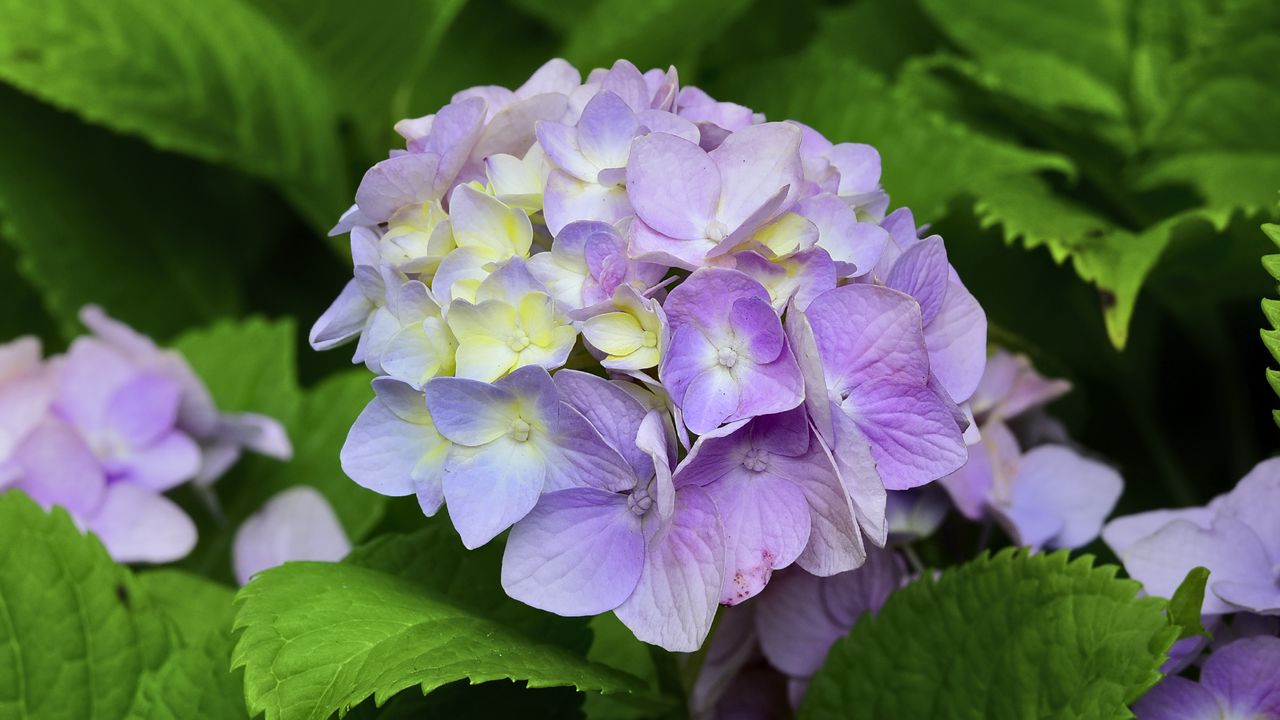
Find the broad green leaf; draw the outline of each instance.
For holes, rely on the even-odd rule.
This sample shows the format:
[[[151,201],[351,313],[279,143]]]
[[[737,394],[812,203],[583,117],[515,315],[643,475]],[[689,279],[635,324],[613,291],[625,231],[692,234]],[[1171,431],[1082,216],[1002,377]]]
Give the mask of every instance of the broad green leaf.
[[[838,641],[810,685],[799,714],[801,718],[880,717],[984,718],[991,717],[1083,718],[1131,718],[1127,705],[1162,677],[1158,670],[1179,631],[1166,619],[1167,600],[1138,596],[1139,583],[1115,579],[1116,566],[1094,567],[1088,555],[1069,562],[1067,553],[1039,554],[1009,550],[943,572],[937,580],[927,575],[893,595],[876,616],[862,618],[849,635]]]
[[[82,535],[63,509],[47,513],[19,490],[0,494],[0,717],[22,720],[74,718],[88,720],[122,719],[131,706],[142,672],[159,665],[168,650],[167,632],[148,599],[126,569],[114,564],[96,537]]]
[[[326,226],[349,202],[349,186],[342,168],[335,113],[328,87],[287,35],[245,0],[183,0],[158,4],[147,0],[50,0],[33,4],[24,0],[2,0],[0,14],[0,79],[45,101],[117,131],[140,136],[158,147],[233,166],[278,183],[286,194],[317,227]],[[195,215],[188,224],[217,223],[216,219]]]
[[[1170,599],[1168,611],[1170,622],[1180,628],[1179,640],[1195,636],[1210,636],[1201,623],[1201,614],[1206,586],[1211,571],[1204,567],[1194,567],[1187,575],[1182,583],[1178,586]]]
[[[665,69],[673,64],[685,75],[696,71],[698,52],[750,7],[750,0],[702,0],[698,2],[679,0],[650,0],[643,2],[628,0],[598,0],[571,26],[564,51],[566,58],[585,71],[595,67],[610,67],[616,59],[628,59],[643,70],[654,67]]]
[[[945,212],[947,203],[954,198],[973,194],[973,188],[1001,179],[1019,180],[1049,169],[1071,174],[1074,168],[1066,158],[1050,153],[1029,149],[978,133],[920,105],[915,99],[891,88],[880,76],[855,62],[829,53],[817,53],[761,68],[751,67],[726,80],[725,85],[733,91],[724,95],[766,112],[771,119],[796,118],[816,128],[834,142],[865,142],[876,146],[882,157],[883,173],[882,182],[896,206],[911,206],[919,223],[932,222]]]
[[[1191,211],[1167,218],[1138,233],[1121,227],[1088,207],[1054,192],[1042,179],[1032,178],[1001,178],[975,183],[974,190],[978,197],[975,212],[985,227],[999,225],[1007,242],[1021,241],[1029,248],[1047,246],[1056,261],[1062,262],[1069,258],[1079,276],[1097,287],[1108,334],[1115,347],[1123,348],[1128,338],[1129,325],[1139,291],[1176,230],[1185,223],[1209,220],[1203,213]]]
[[[242,672],[230,670],[232,643],[229,628],[209,635],[203,639],[175,650],[160,668],[143,676],[136,700],[128,716],[128,720],[189,720],[193,718],[204,720],[248,720],[249,716],[245,708]]]
[[[1261,336],[1264,344],[1275,359],[1280,362],[1280,301],[1272,299],[1262,299],[1262,310],[1272,328],[1261,330]],[[1265,269],[1276,281],[1280,283],[1280,254],[1274,254],[1263,257],[1262,261]],[[1280,248],[1280,225],[1266,224],[1262,226],[1263,232]],[[1280,397],[1280,372],[1268,367],[1266,377],[1274,392]],[[1280,410],[1273,410],[1273,419],[1280,426]]]
[[[156,611],[168,618],[176,630],[179,638],[184,645],[199,645],[212,634],[230,634],[233,616],[232,603],[235,591],[230,587],[191,573],[169,568],[161,568],[142,572],[136,576],[136,581],[152,603]]]
[[[236,234],[242,219],[217,217],[220,213],[233,214],[218,183],[224,176],[202,171],[198,163],[159,153],[136,141],[116,137],[0,86],[0,237],[17,251],[18,270],[40,294],[44,306],[67,338],[81,333],[77,312],[85,303],[99,303],[114,315],[155,336],[169,336],[187,327],[235,312],[241,304],[236,271],[253,260]],[[13,25],[0,22],[0,35],[13,31]]]
[[[234,665],[245,669],[246,696],[251,713],[265,712],[267,720],[320,719],[356,705],[371,695],[379,703],[417,684],[424,694],[465,677],[475,683],[502,679],[523,680],[531,687],[572,686],[586,692],[628,692],[639,688],[639,681],[606,667],[595,665],[558,647],[539,643],[427,593],[421,586],[386,573],[349,564],[293,563],[261,573],[239,593],[236,624],[242,631],[233,655]]]
[[[566,618],[533,608],[508,597],[499,582],[504,545],[499,539],[475,550],[467,550],[445,517],[423,518],[418,516],[423,528],[408,534],[393,533],[380,535],[353,550],[344,562],[391,574],[422,587],[477,615],[494,620],[533,639],[560,646],[577,654],[584,654],[592,642],[585,618]],[[414,512],[418,512],[416,501],[412,503]]]
[[[297,36],[330,88],[339,114],[351,118],[364,144],[362,158],[368,165],[384,157],[394,140],[393,122],[407,115],[407,91],[414,78],[433,69],[436,50],[466,0],[397,0],[375,3],[346,0],[318,3],[301,0],[267,0],[255,4],[261,11]],[[347,205],[336,205],[328,209],[330,225]]]

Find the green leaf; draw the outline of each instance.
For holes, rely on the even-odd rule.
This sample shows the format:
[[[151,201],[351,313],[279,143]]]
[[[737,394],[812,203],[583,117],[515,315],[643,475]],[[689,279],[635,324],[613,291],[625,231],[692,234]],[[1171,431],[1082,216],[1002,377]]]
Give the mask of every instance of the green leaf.
[[[379,704],[404,689],[418,685],[424,694],[464,677],[475,683],[502,679],[525,680],[529,687],[573,686],[583,691],[625,692],[640,688],[637,679],[591,663],[555,646],[539,643],[427,594],[421,586],[383,572],[348,564],[293,563],[261,573],[239,593],[236,622],[242,633],[233,654],[234,666],[245,668],[246,695],[251,713],[265,711],[267,720],[320,719],[354,706],[371,695]]]
[[[935,221],[953,198],[971,194],[974,188],[1002,179],[1020,181],[1047,169],[1072,174],[1072,163],[1058,155],[1024,148],[974,131],[920,105],[916,99],[888,86],[880,76],[855,62],[831,53],[816,53],[764,67],[750,67],[724,81],[730,92],[723,94],[766,112],[773,119],[796,118],[816,128],[835,142],[867,142],[877,147],[883,159],[883,184],[897,206],[910,206],[920,224]]]
[[[979,199],[974,210],[983,227],[1000,226],[1007,243],[1021,241],[1028,249],[1045,245],[1060,264],[1069,258],[1079,276],[1097,287],[1109,337],[1116,348],[1123,348],[1127,342],[1130,322],[1139,291],[1176,231],[1185,225],[1197,222],[1208,223],[1210,218],[1200,211],[1187,211],[1162,220],[1140,232],[1125,229],[1086,206],[1054,192],[1042,179],[1034,178],[999,178],[975,183],[975,192]]]
[[[1167,600],[1138,596],[1139,583],[1115,579],[1116,566],[1094,567],[1088,555],[1069,562],[1067,553],[1035,554],[1010,549],[943,572],[937,580],[927,575],[894,594],[875,617],[864,617],[847,637],[838,641],[810,685],[799,715],[803,718],[874,717],[984,718],[989,717],[1115,718],[1132,717],[1126,706],[1162,677],[1158,670],[1179,631],[1166,619]]]
[[[154,605],[156,611],[168,618],[175,628],[183,645],[201,644],[208,636],[220,633],[229,634],[232,626],[234,590],[230,587],[184,571],[170,568],[162,568],[142,572],[136,576],[136,581]]]
[[[1168,612],[1170,622],[1180,628],[1179,640],[1196,636],[1209,637],[1209,633],[1200,622],[1206,585],[1210,572],[1206,567],[1194,567],[1187,575],[1170,598]]]
[[[82,535],[63,509],[47,513],[20,491],[0,493],[0,717],[19,719],[65,719],[105,720],[125,717],[143,672],[159,665],[167,652],[168,640],[163,623],[127,570],[113,563],[96,537]]]
[[[1272,328],[1261,330],[1261,336],[1264,344],[1275,359],[1280,362],[1280,301],[1265,298],[1262,302],[1262,309]],[[1263,257],[1263,266],[1276,281],[1280,283],[1280,253]],[[1280,248],[1280,225],[1272,224],[1264,224],[1261,230]],[[1280,373],[1273,369],[1267,368],[1266,375],[1269,383],[1276,394],[1280,397]],[[1273,410],[1273,418],[1280,427],[1280,410]]]
[[[67,338],[80,334],[77,312],[83,304],[94,302],[148,334],[167,337],[189,326],[234,313],[240,306],[237,269],[252,261],[253,252],[242,253],[239,218],[216,219],[220,213],[235,214],[224,201],[223,176],[201,171],[197,163],[156,152],[142,144],[81,123],[0,85],[0,236],[18,252],[18,271],[39,291],[43,304]],[[14,28],[12,23],[1,23],[0,36]],[[121,181],[124,168],[129,170],[129,181]],[[261,239],[250,231],[246,238]]]
[[[223,320],[208,327],[188,331],[174,341],[173,348],[181,353],[208,388],[219,408],[224,412],[255,412],[265,414],[287,423],[297,414],[302,403],[302,394],[297,386],[295,342],[297,331],[292,320],[271,321],[258,317],[252,317],[241,321]]]
[[[533,639],[560,646],[577,654],[586,653],[592,638],[585,618],[566,618],[533,608],[508,597],[499,582],[505,542],[498,539],[475,550],[465,548],[446,517],[422,518],[415,501],[412,506],[424,528],[408,534],[393,533],[380,535],[369,542],[354,549],[344,562],[395,575],[478,615],[496,621]]]
[[[610,67],[616,59],[628,59],[643,70],[653,67],[665,68],[673,64],[686,76],[696,71],[699,52],[750,6],[750,0],[702,0],[698,2],[679,0],[650,0],[643,2],[628,0],[599,0],[574,22],[566,41],[564,56],[584,71],[594,67]]]
[[[129,720],[188,720],[195,717],[204,720],[248,720],[249,716],[245,708],[242,672],[230,670],[232,643],[228,629],[208,635],[204,640],[185,646],[173,652],[159,669],[144,676],[139,686],[136,701],[128,716]]]
[[[249,3],[242,0],[187,0],[158,5],[146,0],[52,0],[35,4],[19,0],[2,0],[0,14],[0,79],[49,103],[114,130],[140,136],[157,147],[232,166],[278,183],[285,193],[317,227],[326,227],[349,201],[350,192],[342,166],[335,114],[328,88],[298,50],[294,42]]]
[[[383,158],[394,141],[393,123],[409,114],[406,105],[408,86],[431,65],[440,44],[466,0],[395,0],[373,3],[351,0],[317,3],[306,0],[266,0],[255,5],[280,26],[293,30],[331,88],[340,114],[351,117],[364,144],[362,158],[369,164]],[[345,205],[336,205],[328,209],[330,225]]]

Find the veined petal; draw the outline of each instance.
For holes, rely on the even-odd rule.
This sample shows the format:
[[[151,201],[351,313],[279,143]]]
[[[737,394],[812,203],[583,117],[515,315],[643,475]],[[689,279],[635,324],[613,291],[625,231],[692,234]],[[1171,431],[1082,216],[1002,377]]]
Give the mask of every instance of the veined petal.
[[[504,436],[479,447],[455,446],[450,452],[445,465],[443,488],[451,519],[468,550],[480,547],[524,517],[533,509],[542,491],[546,475],[546,461],[532,444]]]
[[[453,191],[450,201],[450,217],[454,238],[460,248],[473,247],[486,249],[498,259],[514,256],[524,257],[528,254],[532,240],[532,227],[525,211],[507,206],[495,198],[467,185],[460,185]]]

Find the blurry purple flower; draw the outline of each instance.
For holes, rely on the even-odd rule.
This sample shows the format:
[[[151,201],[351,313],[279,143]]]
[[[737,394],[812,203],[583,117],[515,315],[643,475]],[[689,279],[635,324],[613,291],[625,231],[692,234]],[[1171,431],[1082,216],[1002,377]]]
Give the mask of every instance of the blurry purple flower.
[[[1155,511],[1117,518],[1105,527],[1102,538],[1120,558],[1129,575],[1142,582],[1148,593],[1169,598],[1188,572],[1197,565],[1207,567],[1211,572],[1202,612],[1210,616],[1246,610],[1264,614],[1280,613],[1280,524],[1276,520],[1275,508],[1280,507],[1280,458],[1260,462],[1230,492],[1213,499],[1206,507]]]
[[[1167,677],[1138,700],[1134,707],[1138,720],[1217,720],[1221,718],[1280,718],[1280,637],[1254,637],[1236,641],[1213,652],[1201,670],[1199,683],[1177,676]]]
[[[233,543],[233,564],[238,582],[243,585],[259,572],[292,561],[320,561],[335,562],[342,559],[351,550],[351,545],[333,509],[322,494],[310,486],[296,486],[276,494],[238,528]]]

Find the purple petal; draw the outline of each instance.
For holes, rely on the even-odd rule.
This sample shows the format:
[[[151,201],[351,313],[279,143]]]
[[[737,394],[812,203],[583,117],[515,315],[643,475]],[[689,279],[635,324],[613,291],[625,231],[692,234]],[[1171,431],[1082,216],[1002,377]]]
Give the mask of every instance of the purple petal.
[[[468,550],[480,547],[527,515],[537,502],[546,478],[546,463],[534,443],[518,441],[510,437],[503,437],[480,447],[455,446],[449,453],[444,469],[443,488],[451,519]]]
[[[960,468],[967,460],[967,450],[953,412],[954,405],[937,394],[932,388],[906,385],[891,378],[860,384],[842,406],[868,439],[885,487],[892,490],[909,489],[940,478]]]
[[[429,134],[421,146],[427,153],[436,155],[439,159],[438,167],[433,183],[433,193],[437,198],[443,197],[467,160],[473,148],[484,131],[487,103],[479,98],[469,98],[447,104],[435,115]],[[411,142],[411,148],[417,146]]]
[[[970,520],[979,521],[986,519],[987,506],[992,500],[999,477],[1003,486],[1009,484],[1017,471],[1021,450],[1015,436],[1003,422],[992,421],[981,427],[981,442],[969,448],[968,459],[961,468],[939,480],[958,510]]]
[[[875,546],[883,546],[887,539],[888,529],[886,514],[887,501],[886,486],[877,467],[870,441],[847,414],[835,406],[831,412],[833,420],[833,433],[830,451],[843,490],[851,500],[858,525]]]
[[[1202,528],[1185,519],[1177,519],[1127,548],[1120,557],[1130,576],[1142,582],[1147,593],[1162,597],[1170,597],[1190,570],[1198,565],[1206,567],[1211,571],[1210,590],[1222,582],[1239,582],[1247,585],[1270,581],[1273,570],[1271,561],[1256,535],[1246,526],[1230,517],[1219,516],[1210,528]],[[1211,592],[1206,593],[1202,613],[1211,615],[1234,612],[1238,609]]]
[[[173,430],[144,447],[136,449],[119,464],[119,473],[113,473],[113,481],[131,482],[158,492],[163,492],[195,477],[201,468],[201,449],[187,434]]]
[[[562,58],[555,58],[548,61],[538,68],[514,93],[519,97],[529,97],[544,93],[554,93],[567,94],[576,88],[581,82],[581,73],[571,64]]]
[[[853,284],[834,289],[817,297],[805,311],[812,329],[825,372],[827,386],[842,393],[855,385],[883,377],[891,377],[900,382],[926,384],[929,375],[928,358],[918,306],[909,296],[887,288],[864,284]]]
[[[885,284],[889,287],[912,296],[919,303],[924,324],[929,324],[939,312],[948,289],[950,268],[944,244],[941,238],[935,235],[905,250],[894,263],[885,280]]]
[[[557,93],[543,93],[519,100],[506,106],[491,119],[472,151],[467,166],[463,168],[459,180],[483,179],[483,159],[496,154],[507,154],[522,158],[536,140],[535,127],[538,121],[559,121],[564,117],[568,106],[567,97]]]
[[[581,413],[565,403],[559,407],[558,429],[545,452],[547,472],[544,492],[579,487],[589,487],[614,492],[629,491],[642,478],[646,480],[652,475],[652,466],[637,474],[618,450],[611,446]]]
[[[706,487],[721,517],[727,551],[724,579],[720,592],[720,603],[736,605],[758,594],[768,582],[773,570],[792,564],[806,547],[810,531],[809,507],[805,495],[789,480],[769,472],[740,471],[731,477]]]
[[[756,297],[740,298],[733,303],[729,316],[729,321],[739,342],[743,342],[747,357],[757,363],[769,363],[777,359],[785,346],[785,338],[780,321],[769,302]]]
[[[69,426],[58,420],[50,418],[38,425],[15,450],[14,461],[22,470],[22,478],[14,486],[24,491],[45,508],[55,504],[65,507],[75,516],[82,517],[95,511],[103,500],[106,489],[105,475],[97,459],[81,437]]]
[[[938,315],[924,329],[931,370],[951,397],[963,400],[973,395],[983,376],[986,363],[987,319],[984,310],[959,280],[954,271],[951,271],[951,281]],[[1064,381],[1056,381],[1055,388],[1065,385]]]
[[[1116,504],[1123,489],[1123,480],[1113,469],[1103,464],[1083,457],[1066,446],[1045,445],[1033,449],[1021,459],[1013,485],[1012,504],[1001,511],[1015,526],[1020,544],[1036,547],[1077,548],[1087,544],[1097,537],[1104,521]],[[1054,527],[1037,526],[1032,520],[1045,514],[1055,519]]]
[[[634,592],[614,613],[641,640],[674,652],[691,652],[699,648],[710,629],[716,610],[722,582],[724,559],[723,532],[713,503],[700,488],[686,487],[678,492],[670,526],[662,529],[655,523],[646,526],[646,551],[645,564]]]
[[[108,488],[101,505],[93,516],[87,519],[87,528],[99,536],[112,558],[118,562],[166,563],[185,557],[195,546],[197,533],[195,525],[182,509],[162,495],[130,483],[116,483]]]
[[[1202,685],[1182,677],[1173,676],[1167,677],[1141,697],[1132,707],[1139,720],[1204,720],[1208,718],[1222,718],[1222,711],[1214,694]]]
[[[426,404],[439,431],[452,442],[470,446],[479,446],[493,441],[507,433],[516,418],[513,395],[498,385],[469,379],[441,377],[431,380],[425,385]],[[544,408],[542,417],[554,416],[555,408]]]
[[[1201,671],[1201,683],[1220,698],[1230,714],[1240,717],[1280,717],[1280,650],[1280,637],[1257,636],[1238,640],[1212,652]]]
[[[827,153],[828,158],[840,173],[839,194],[844,195],[868,193],[878,189],[881,173],[881,159],[877,150],[869,145],[857,143],[842,143],[832,147]]]
[[[374,308],[353,278],[346,284],[340,294],[316,321],[310,331],[308,338],[312,348],[319,351],[327,350],[348,342],[360,333]]]
[[[539,142],[547,156],[559,169],[583,182],[594,182],[599,168],[586,157],[579,144],[579,132],[571,126],[558,123],[541,122],[537,124],[536,132]]]
[[[724,368],[718,366],[703,371],[692,378],[679,401],[685,423],[693,434],[703,434],[734,418],[732,416],[738,413],[742,399],[739,384],[730,372]]]
[[[652,97],[644,77],[635,65],[628,61],[620,59],[616,61],[601,82],[601,94],[610,94],[616,97],[632,110],[639,111],[649,107]]]
[[[244,586],[258,572],[292,561],[337,562],[347,555],[352,546],[332,507],[322,494],[310,486],[297,486],[278,493],[242,524],[236,532],[233,544],[233,564],[238,582]]]
[[[400,208],[437,199],[439,195],[435,189],[436,177],[440,160],[439,156],[429,153],[406,153],[379,162],[366,172],[356,193],[356,202],[363,214],[375,222],[385,222]]]
[[[720,172],[715,162],[695,144],[672,135],[655,133],[637,139],[633,142],[627,169],[627,193],[638,217],[650,228],[662,235],[681,240],[702,239],[708,226],[714,219],[721,192]]]
[[[527,516],[513,527],[507,541],[502,568],[502,585],[509,596],[534,607],[564,616],[594,615],[613,610],[632,594],[641,575],[645,554],[640,518],[628,509],[627,496],[588,488],[576,488],[547,494]]]
[[[751,277],[739,271],[723,268],[704,268],[693,273],[671,291],[663,305],[673,332],[690,323],[709,334],[722,332],[729,320],[735,303],[741,299],[754,298],[764,302],[767,308],[770,299],[767,290]]]
[[[598,170],[626,167],[632,141],[639,132],[639,126],[633,111],[618,95],[608,91],[602,91],[590,100],[583,111],[577,127],[578,144],[584,157]]]
[[[1175,520],[1182,519],[1189,521],[1196,526],[1208,530],[1211,526],[1215,515],[1214,511],[1203,507],[1194,507],[1174,510],[1157,510],[1116,518],[1105,525],[1102,534],[1103,539],[1116,555],[1121,556],[1132,546],[1139,541],[1154,534],[1166,525]]]
[[[699,143],[700,137],[698,127],[686,119],[666,111],[654,109],[641,111],[636,115],[642,131],[646,129],[650,132],[657,133],[664,133],[676,136],[695,144]]]
[[[730,135],[710,155],[719,169],[723,184],[717,218],[731,229],[739,227],[759,208],[771,200],[783,187],[791,186],[793,194],[781,203],[778,211],[783,211],[791,205],[794,192],[798,192],[802,177],[799,154],[801,134],[798,128],[786,123],[765,123],[744,128]]]
[[[637,477],[644,478],[652,473],[653,462],[649,455],[637,446],[636,441],[641,425],[649,411],[637,399],[617,385],[597,376],[574,370],[561,370],[553,377],[561,400],[580,412],[603,439],[625,458]]]
[[[440,456],[448,450],[449,444],[434,428],[424,410],[422,418],[407,419],[396,412],[394,404],[380,393],[364,409],[356,419],[340,452],[341,465],[345,474],[361,486],[383,495],[402,496],[416,492],[412,473],[425,456]]]
[[[1254,531],[1271,552],[1274,559],[1280,566],[1280,524],[1275,513],[1280,506],[1280,458],[1263,461],[1254,467],[1221,502],[1219,512],[1232,514]]]
[[[618,186],[610,186],[581,181],[561,170],[554,170],[550,173],[544,195],[544,206],[543,211],[549,230],[555,235],[561,233],[566,226],[576,221],[593,220],[609,223],[614,223],[632,214],[632,206],[625,189]]]
[[[137,376],[116,391],[107,406],[104,421],[113,433],[133,447],[139,447],[149,444],[174,427],[181,399],[181,388],[176,381],[166,376],[152,373],[145,373]]]
[[[795,211],[811,221],[818,228],[818,243],[840,266],[842,276],[863,276],[874,268],[882,253],[889,237],[887,232],[873,223],[858,221],[855,213],[842,199],[830,194],[823,194],[800,201]]]

